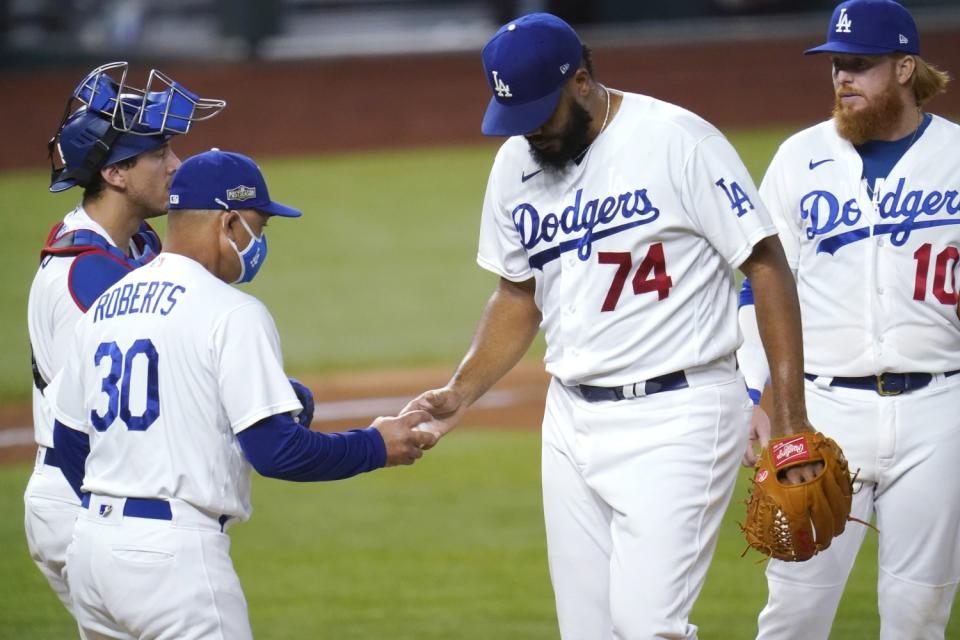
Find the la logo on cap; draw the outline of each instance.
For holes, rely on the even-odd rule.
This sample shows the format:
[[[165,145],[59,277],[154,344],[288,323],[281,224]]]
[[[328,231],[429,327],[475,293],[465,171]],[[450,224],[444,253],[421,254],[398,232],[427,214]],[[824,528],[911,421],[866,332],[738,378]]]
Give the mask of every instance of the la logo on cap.
[[[853,23],[847,15],[847,9],[842,7],[836,26],[836,33],[851,33],[851,28]]]
[[[509,85],[505,84],[502,79],[498,77],[498,73],[495,69],[492,74],[496,92],[499,97],[512,97]]]

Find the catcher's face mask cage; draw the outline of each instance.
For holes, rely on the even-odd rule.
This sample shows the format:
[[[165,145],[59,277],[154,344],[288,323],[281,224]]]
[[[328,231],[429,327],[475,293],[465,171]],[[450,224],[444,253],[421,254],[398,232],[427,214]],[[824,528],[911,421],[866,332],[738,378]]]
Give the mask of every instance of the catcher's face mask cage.
[[[51,191],[61,191],[78,184],[85,186],[102,167],[133,157],[165,143],[172,135],[188,133],[191,123],[212,118],[225,107],[225,101],[201,98],[155,68],[151,70],[145,87],[141,89],[128,86],[126,82],[128,62],[114,62],[100,66],[89,73],[68,98],[63,117],[56,133],[47,145],[51,166]],[[74,100],[83,105],[73,112]]]

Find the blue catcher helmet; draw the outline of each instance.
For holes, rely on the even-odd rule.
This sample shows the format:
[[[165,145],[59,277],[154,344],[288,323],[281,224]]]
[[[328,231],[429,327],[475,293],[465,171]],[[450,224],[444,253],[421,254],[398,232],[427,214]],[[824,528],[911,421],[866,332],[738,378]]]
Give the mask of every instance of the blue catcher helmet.
[[[58,133],[56,145],[63,162],[63,168],[53,170],[49,191],[60,192],[77,185],[87,186],[101,168],[129,159],[165,144],[174,134],[168,133],[147,136],[121,133],[118,129],[113,128],[109,120],[83,106],[68,117]]]
[[[225,105],[225,101],[200,98],[156,69],[151,70],[145,89],[138,89],[126,85],[127,62],[114,62],[99,67],[90,72],[76,88],[68,99],[63,118],[57,132],[47,145],[51,164],[51,192],[59,192],[77,185],[88,186],[103,167],[132,158],[165,144],[175,135],[189,132],[191,123],[214,117]],[[83,105],[71,112],[75,99]],[[156,90],[155,84],[163,85]]]

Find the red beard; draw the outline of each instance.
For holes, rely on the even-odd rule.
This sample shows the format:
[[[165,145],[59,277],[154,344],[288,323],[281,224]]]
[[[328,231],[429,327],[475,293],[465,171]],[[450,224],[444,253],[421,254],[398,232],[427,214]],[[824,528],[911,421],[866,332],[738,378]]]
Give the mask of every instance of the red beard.
[[[833,117],[838,134],[855,145],[861,145],[871,140],[884,138],[885,133],[895,128],[900,121],[905,109],[904,105],[898,93],[896,84],[892,81],[885,91],[872,100],[863,108],[854,111],[847,108],[842,104],[839,91],[835,96],[835,102],[833,110]]]

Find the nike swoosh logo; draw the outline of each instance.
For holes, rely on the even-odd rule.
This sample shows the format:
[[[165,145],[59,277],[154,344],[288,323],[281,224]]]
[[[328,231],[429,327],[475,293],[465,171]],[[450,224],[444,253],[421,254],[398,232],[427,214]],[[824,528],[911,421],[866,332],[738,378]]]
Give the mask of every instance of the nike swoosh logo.
[[[825,163],[833,161],[835,159],[830,158],[815,162],[811,159],[809,162],[809,169],[812,170],[821,165]]]
[[[522,182],[524,183],[530,179],[534,177],[543,171],[543,169],[541,169],[529,174],[523,173],[522,174]]]

